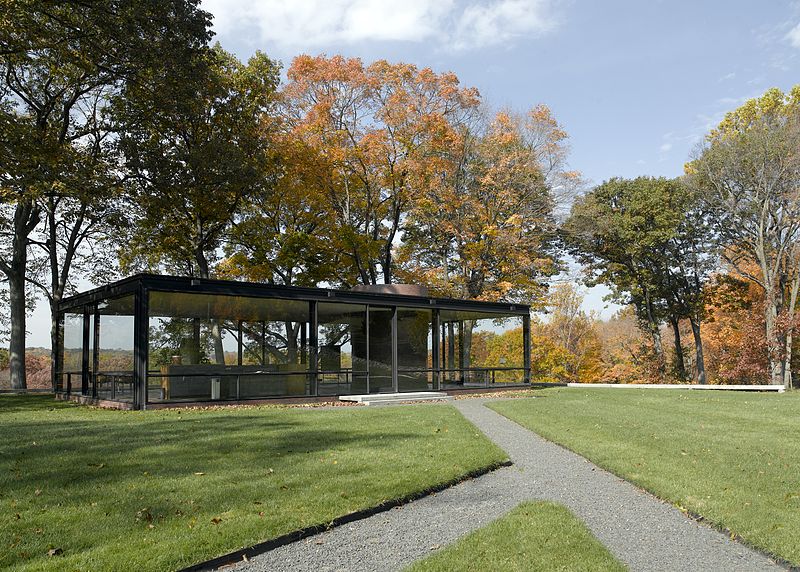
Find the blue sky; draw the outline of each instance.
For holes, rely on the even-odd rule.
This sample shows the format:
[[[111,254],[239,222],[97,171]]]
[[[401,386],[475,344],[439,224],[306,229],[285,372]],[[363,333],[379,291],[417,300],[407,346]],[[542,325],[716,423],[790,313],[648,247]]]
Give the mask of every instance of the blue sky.
[[[615,176],[679,176],[692,149],[728,110],[774,86],[785,90],[800,82],[800,2],[713,1],[467,0],[219,0],[204,0],[202,6],[215,15],[216,40],[244,60],[258,48],[287,66],[299,53],[356,56],[367,62],[382,58],[456,73],[464,85],[477,87],[492,106],[524,110],[540,102],[548,105],[571,136],[570,168],[580,170],[591,185]],[[47,305],[41,302],[29,324],[29,345],[49,346]],[[608,317],[615,309],[602,301],[605,289],[588,291],[584,306]]]

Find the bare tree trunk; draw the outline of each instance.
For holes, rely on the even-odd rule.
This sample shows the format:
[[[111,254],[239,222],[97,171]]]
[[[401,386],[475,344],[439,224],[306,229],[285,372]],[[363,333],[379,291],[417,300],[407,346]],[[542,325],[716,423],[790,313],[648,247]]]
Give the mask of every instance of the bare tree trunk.
[[[11,388],[15,390],[23,390],[27,389],[25,364],[26,356],[26,315],[25,282],[24,276],[19,278],[18,272],[12,272],[8,277],[10,300],[11,328],[9,350],[9,360]]]
[[[660,329],[658,323],[653,322],[649,322],[648,327],[651,338],[653,342],[654,351],[657,363],[658,376],[663,379],[665,372],[665,360],[662,339]]]
[[[686,381],[686,370],[681,338],[679,321],[677,317],[669,317],[670,324],[673,330],[674,340],[675,362],[675,372],[679,381]]]
[[[697,370],[697,383],[702,385],[706,384],[706,377],[703,348],[701,335],[700,322],[694,317],[690,317],[690,322],[692,329],[695,345],[695,358]]]
[[[26,198],[18,202],[15,208],[14,219],[14,233],[12,244],[11,260],[1,262],[0,267],[8,279],[11,325],[9,349],[10,380],[12,389],[21,390],[27,389],[25,365],[26,327],[26,285],[28,237],[40,221],[40,208],[30,199]]]

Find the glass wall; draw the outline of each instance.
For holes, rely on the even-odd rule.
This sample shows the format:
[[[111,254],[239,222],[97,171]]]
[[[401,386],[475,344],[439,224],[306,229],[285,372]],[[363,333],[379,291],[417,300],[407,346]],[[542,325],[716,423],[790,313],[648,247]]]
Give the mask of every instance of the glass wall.
[[[132,402],[134,397],[134,295],[100,302],[97,306],[97,331],[90,330],[93,345],[95,334],[97,338],[97,352],[92,360],[96,365],[96,373],[94,377],[96,396],[100,399],[115,401]]]
[[[432,344],[432,311],[427,309],[397,308],[397,334],[398,390],[402,392],[411,391],[425,391],[434,388],[433,383],[431,354]]]
[[[440,318],[441,322],[438,342],[440,346],[440,363],[442,371],[442,388],[477,387],[490,387],[496,384],[514,384],[523,383],[525,379],[522,317],[488,313],[449,311],[441,311]]]
[[[309,302],[301,301],[234,296],[152,291],[149,300],[149,337],[148,398],[149,402],[212,400],[234,400],[260,397],[309,395],[313,391],[309,383]]]
[[[62,343],[60,363],[62,371],[56,375],[62,391],[77,394],[81,394],[83,343],[83,310],[66,312],[64,313],[61,327],[62,331],[61,337]]]
[[[394,364],[392,346],[392,325],[394,309],[385,307],[369,306],[368,362],[369,382],[368,393],[385,393],[394,391],[392,368]]]
[[[318,367],[319,373],[317,377],[318,391],[320,395],[334,395],[367,393],[367,361],[366,306],[362,305],[320,302],[317,306],[318,334]]]

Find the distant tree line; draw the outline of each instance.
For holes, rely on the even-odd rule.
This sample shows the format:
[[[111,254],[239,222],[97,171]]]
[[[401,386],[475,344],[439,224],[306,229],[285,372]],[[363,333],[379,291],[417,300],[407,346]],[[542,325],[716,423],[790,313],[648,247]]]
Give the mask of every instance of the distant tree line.
[[[567,166],[567,134],[543,104],[522,113],[489,110],[476,89],[461,86],[456,75],[400,63],[305,55],[294,58],[282,83],[280,63],[257,51],[246,63],[212,43],[211,18],[195,0],[135,0],[68,4],[51,0],[0,0],[0,295],[6,297],[11,387],[25,388],[26,314],[38,294],[51,305],[53,343],[57,337],[56,307],[84,279],[99,283],[120,274],[148,271],[304,286],[414,282],[428,285],[437,295],[486,300],[523,301],[550,312],[550,318],[535,324],[539,370],[559,378],[599,380],[619,355],[602,357],[603,336],[592,328],[597,319],[582,312],[575,289],[547,289],[569,253],[584,266],[586,283],[609,285],[614,300],[628,306],[647,342],[627,359],[655,379],[706,380],[703,333],[709,320],[735,315],[731,299],[760,305],[767,375],[771,383],[790,383],[798,285],[798,88],[787,94],[774,90],[732,112],[709,136],[680,179],[610,179],[572,202],[582,182]],[[482,361],[497,359],[505,342],[481,340]],[[673,337],[672,352],[665,351],[662,338],[665,326]],[[714,348],[729,332],[715,328]],[[570,203],[573,209],[565,221],[558,218]],[[748,371],[743,362],[730,370]]]

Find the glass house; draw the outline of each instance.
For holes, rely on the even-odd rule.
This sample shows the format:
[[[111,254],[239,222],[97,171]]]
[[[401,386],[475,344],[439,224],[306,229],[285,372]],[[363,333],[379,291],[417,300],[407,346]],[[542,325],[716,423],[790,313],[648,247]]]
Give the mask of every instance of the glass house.
[[[276,398],[319,398],[350,394],[451,390],[530,384],[530,309],[526,305],[446,299],[384,291],[343,291],[315,288],[286,287],[252,283],[140,274],[65,299],[60,303],[58,344],[53,350],[55,386],[60,397],[137,409],[155,408],[177,403],[228,402]],[[489,347],[492,339],[502,332],[508,350],[500,355]]]

